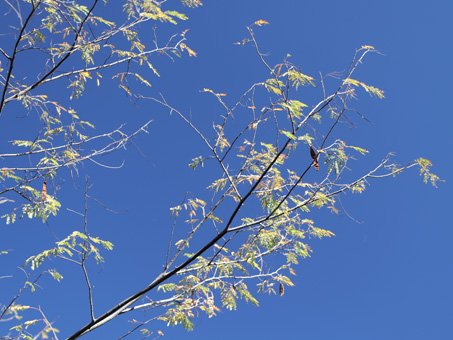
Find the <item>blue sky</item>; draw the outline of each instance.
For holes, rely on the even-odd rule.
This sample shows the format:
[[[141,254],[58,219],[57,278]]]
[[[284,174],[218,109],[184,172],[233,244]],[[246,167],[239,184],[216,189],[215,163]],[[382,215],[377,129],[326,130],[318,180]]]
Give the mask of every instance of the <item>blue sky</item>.
[[[354,104],[373,124],[356,119],[357,128],[339,127],[339,138],[369,150],[371,154],[350,167],[359,174],[373,167],[390,152],[396,153],[398,162],[407,163],[420,156],[433,161],[433,171],[446,181],[436,189],[423,183],[417,169],[412,169],[399,176],[371,182],[364,194],[341,196],[345,211],[336,216],[323,209],[310,216],[319,225],[333,231],[337,237],[309,242],[315,253],[296,268],[295,287],[287,288],[284,297],[259,295],[260,308],[242,302],[236,312],[223,311],[215,318],[200,317],[194,320],[195,328],[190,334],[180,327],[168,328],[162,323],[151,328],[163,330],[167,338],[268,339],[296,337],[306,339],[452,339],[451,315],[453,277],[450,244],[453,233],[448,211],[450,182],[452,118],[450,104],[453,51],[451,40],[453,3],[446,1],[433,2],[409,1],[220,1],[206,0],[199,9],[182,8],[177,1],[169,1],[168,7],[183,11],[190,19],[174,27],[157,25],[160,38],[189,28],[187,45],[197,52],[197,57],[170,60],[162,56],[151,61],[162,77],[151,77],[152,87],[143,92],[150,96],[164,95],[167,101],[185,113],[191,113],[194,121],[204,131],[211,131],[212,123],[222,111],[213,98],[198,91],[204,88],[227,94],[225,101],[232,103],[252,84],[266,79],[268,74],[250,45],[233,45],[247,36],[246,26],[262,18],[271,24],[254,30],[262,51],[270,53],[267,60],[270,65],[278,64],[286,55],[307,74],[313,77],[347,69],[355,50],[364,45],[372,45],[382,53],[367,57],[356,78],[384,90],[386,98],[379,101],[361,90]],[[84,176],[89,173],[93,186],[90,193],[114,211],[129,211],[124,214],[111,214],[92,202],[89,214],[90,232],[114,243],[114,252],[105,254],[106,264],[89,267],[98,314],[145,286],[161,271],[171,226],[168,208],[180,203],[187,192],[202,193],[211,175],[208,168],[201,169],[199,177],[186,165],[195,157],[208,152],[194,133],[180,120],[161,107],[142,101],[135,105],[106,77],[101,88],[90,85],[81,100],[70,102],[82,117],[96,125],[95,133],[104,133],[126,122],[128,131],[153,118],[148,134],[139,136],[128,149],[101,159],[103,164],[118,165],[124,160],[125,164],[120,170],[110,170],[88,163],[80,169],[80,175],[73,183],[67,171],[57,196],[64,205],[58,217],[49,219],[49,227],[61,238],[83,225],[83,220],[65,208],[82,211]],[[65,337],[88,321],[85,287],[81,271],[54,259],[50,265],[59,268],[65,279],[59,284],[47,278],[35,294],[27,293],[22,303],[41,305]],[[15,293],[21,273],[17,268],[26,258],[53,245],[54,241],[46,226],[36,221],[20,221],[15,225],[1,227],[0,246],[15,249],[9,256],[0,258],[1,275],[14,275],[14,279],[0,280],[0,303],[4,304]],[[24,120],[13,105],[1,117],[0,130],[2,149],[7,150],[6,142],[36,130],[32,116]],[[89,339],[116,339],[115,328],[133,318],[143,318],[143,312],[121,318],[85,337]],[[104,16],[114,21],[117,14],[106,7]],[[152,43],[151,27],[143,27],[151,33],[144,45]],[[303,98],[310,107],[318,98]],[[254,283],[247,284],[254,292]]]

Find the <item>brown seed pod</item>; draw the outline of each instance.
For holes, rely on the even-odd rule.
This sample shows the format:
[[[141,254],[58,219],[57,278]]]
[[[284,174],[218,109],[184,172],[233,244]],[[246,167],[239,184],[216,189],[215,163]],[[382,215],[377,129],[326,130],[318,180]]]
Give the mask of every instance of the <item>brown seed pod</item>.
[[[311,145],[310,147],[310,154],[313,160],[315,169],[317,170],[315,171],[319,171],[319,164],[317,159],[317,155],[315,151]]]
[[[46,179],[44,179],[44,181],[41,194],[42,196],[42,200],[44,201],[46,200],[47,190]]]
[[[280,296],[283,296],[284,294],[284,286],[281,282],[279,285],[279,292]]]

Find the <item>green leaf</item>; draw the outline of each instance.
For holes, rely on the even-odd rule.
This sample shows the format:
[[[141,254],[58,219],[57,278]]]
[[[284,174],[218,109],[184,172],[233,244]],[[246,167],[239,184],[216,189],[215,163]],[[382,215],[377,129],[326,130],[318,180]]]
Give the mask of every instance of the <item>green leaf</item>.
[[[199,164],[203,167],[204,165],[202,156],[198,156],[200,157],[197,157],[193,159],[192,158],[192,163],[189,164],[189,168],[190,167],[194,170],[196,169]]]
[[[281,133],[285,135],[287,137],[293,140],[297,140],[297,137],[290,133],[290,132],[282,130]]]

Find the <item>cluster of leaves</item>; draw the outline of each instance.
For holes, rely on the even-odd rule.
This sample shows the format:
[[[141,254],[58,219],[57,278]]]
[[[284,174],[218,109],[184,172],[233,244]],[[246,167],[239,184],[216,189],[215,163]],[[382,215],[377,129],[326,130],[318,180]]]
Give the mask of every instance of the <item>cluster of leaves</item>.
[[[42,262],[50,256],[64,258],[65,256],[72,257],[76,254],[80,256],[83,254],[87,256],[93,255],[97,263],[104,262],[104,260],[95,244],[101,245],[105,250],[113,250],[113,244],[110,242],[101,240],[97,237],[88,236],[78,231],[75,231],[61,241],[56,242],[56,247],[42,252],[27,259],[23,267],[30,265],[30,269],[34,270],[41,266]],[[58,279],[63,278],[60,275]]]
[[[430,168],[432,164],[429,160],[422,158],[418,158],[416,161],[417,163],[420,167],[420,175],[423,175],[423,179],[425,183],[428,183],[428,180],[433,186],[437,187],[436,183],[439,181],[443,181],[436,175],[431,172]]]
[[[20,339],[24,339],[31,340],[39,337],[43,339],[49,339],[52,335],[55,339],[59,331],[59,330],[52,325],[46,318],[44,314],[40,308],[34,308],[30,306],[22,305],[13,305],[8,308],[7,315],[12,315],[16,319],[21,319],[20,312],[28,311],[35,311],[40,314],[41,314],[41,318],[28,320],[22,323],[10,328],[10,331],[14,331],[17,332],[17,336],[14,338]],[[34,328],[36,328],[41,325],[43,325],[41,329],[37,332],[31,330]]]
[[[42,222],[46,222],[47,219],[51,214],[55,216],[62,205],[50,195],[44,195],[39,191],[29,186],[24,185],[20,187],[22,195],[31,194],[32,198],[29,199],[31,203],[21,205],[21,213],[19,216],[19,220],[25,216],[31,219],[36,218],[41,218]],[[16,213],[17,207],[11,213],[3,215],[2,218],[6,218],[6,224],[14,223],[17,217]]]
[[[126,70],[113,75],[112,79],[118,79],[118,86],[132,96],[128,78],[134,79],[147,86],[151,86],[151,82],[143,75],[132,69],[133,65],[148,67],[154,75],[159,76],[158,70],[149,62],[150,55],[170,53],[179,56],[185,50],[192,56],[197,55],[184,43],[186,31],[179,35],[179,40],[171,46],[172,37],[167,44],[161,47],[156,44],[150,50],[141,41],[138,28],[149,21],[177,24],[179,20],[186,20],[187,16],[176,11],[162,9],[162,3],[151,0],[127,0],[123,6],[125,20],[119,25],[95,14],[101,2],[97,0],[93,1],[91,7],[74,0],[68,1],[56,0],[25,1],[23,6],[10,4],[13,13],[17,14],[19,23],[17,43],[9,50],[2,50],[3,56],[7,58],[8,67],[0,69],[2,96],[0,104],[0,115],[4,113],[6,105],[14,100],[22,103],[26,111],[35,110],[43,127],[33,139],[12,141],[12,147],[19,147],[20,151],[13,154],[0,155],[0,157],[15,157],[28,156],[34,165],[21,168],[16,164],[10,167],[5,166],[0,169],[5,187],[0,193],[15,192],[25,198],[37,195],[37,191],[30,186],[31,182],[39,178],[55,178],[58,170],[64,167],[76,170],[76,164],[113,149],[108,147],[89,154],[81,152],[84,144],[101,137],[113,137],[108,134],[89,138],[85,128],[95,128],[90,122],[81,119],[73,108],[65,106],[43,94],[38,93],[40,86],[52,82],[62,82],[69,79],[70,99],[80,98],[86,89],[88,81],[95,80],[100,87],[103,69],[124,65]],[[22,209],[20,216],[41,218],[44,222],[50,214],[55,214],[60,206],[55,195],[36,203],[34,199],[29,198],[30,203],[15,208],[9,214],[5,215],[7,223],[13,223],[16,219],[16,209]],[[18,56],[36,52],[40,52],[42,57],[42,65],[37,65],[34,69],[20,67]],[[195,7],[201,5],[201,1],[183,1],[184,6]],[[116,147],[124,143],[125,137],[121,131]],[[74,61],[70,66],[68,61],[70,55]],[[13,180],[14,184],[8,185],[8,179]],[[78,63],[74,56],[81,57]],[[37,62],[41,59],[33,57]]]

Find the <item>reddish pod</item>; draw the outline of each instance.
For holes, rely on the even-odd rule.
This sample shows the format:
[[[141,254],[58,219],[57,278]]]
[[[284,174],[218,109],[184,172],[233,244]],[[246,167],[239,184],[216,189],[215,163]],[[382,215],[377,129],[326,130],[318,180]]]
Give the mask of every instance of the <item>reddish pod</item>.
[[[314,168],[315,166],[316,171],[319,171],[319,164],[317,160],[317,155],[313,148],[312,147],[311,145],[310,148],[310,153],[314,163]]]
[[[44,181],[42,189],[42,200],[44,201],[46,200],[47,190],[46,179],[44,179]]]

